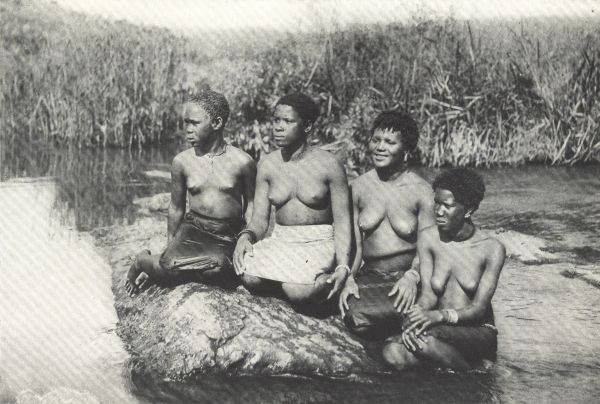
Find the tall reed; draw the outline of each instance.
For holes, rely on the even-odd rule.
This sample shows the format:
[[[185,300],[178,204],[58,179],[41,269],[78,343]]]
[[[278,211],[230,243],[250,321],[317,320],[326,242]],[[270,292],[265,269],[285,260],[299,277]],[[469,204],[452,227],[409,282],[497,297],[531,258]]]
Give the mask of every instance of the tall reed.
[[[2,59],[0,75],[2,136],[25,137],[29,140],[98,147],[140,147],[164,142],[176,135],[179,125],[178,107],[185,92],[208,86],[225,93],[233,109],[228,127],[229,139],[256,157],[271,149],[270,110],[279,96],[291,91],[304,91],[320,102],[321,114],[313,142],[344,154],[349,169],[361,173],[367,165],[366,150],[372,120],[383,109],[399,109],[411,112],[421,127],[421,138],[415,160],[429,166],[545,163],[568,164],[600,160],[600,34],[599,21],[547,20],[484,23],[416,18],[407,24],[357,26],[312,34],[249,35],[232,50],[231,37],[202,39],[179,37],[167,31],[93,19],[51,7],[0,2]]]

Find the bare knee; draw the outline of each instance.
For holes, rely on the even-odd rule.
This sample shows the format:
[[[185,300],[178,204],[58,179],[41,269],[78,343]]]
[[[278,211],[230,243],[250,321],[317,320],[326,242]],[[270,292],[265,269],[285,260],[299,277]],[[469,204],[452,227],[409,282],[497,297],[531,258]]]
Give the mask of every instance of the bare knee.
[[[264,287],[265,283],[263,279],[258,277],[246,274],[240,275],[240,279],[245,288],[247,289],[251,292],[256,292],[260,291],[265,288]]]
[[[313,303],[316,293],[316,288],[312,285],[306,285],[287,283],[283,283],[282,286],[283,293],[290,302],[296,304]]]
[[[430,359],[437,358],[441,355],[441,348],[438,339],[434,337],[430,336],[422,336],[424,343],[422,347],[419,351],[419,355],[426,357]]]
[[[397,370],[403,370],[411,367],[415,365],[417,361],[413,354],[409,352],[403,344],[396,342],[390,342],[383,346],[382,355],[385,363],[390,366]]]
[[[450,345],[432,336],[427,336],[425,339],[425,343],[422,348],[418,353],[419,356],[426,360],[440,365],[458,370],[464,370],[472,368],[459,351]]]

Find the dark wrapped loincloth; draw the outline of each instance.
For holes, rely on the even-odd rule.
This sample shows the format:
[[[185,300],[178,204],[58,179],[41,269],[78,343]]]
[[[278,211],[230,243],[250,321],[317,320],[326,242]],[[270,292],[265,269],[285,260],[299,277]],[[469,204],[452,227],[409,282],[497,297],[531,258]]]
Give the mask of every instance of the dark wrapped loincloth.
[[[404,271],[385,272],[366,266],[359,271],[357,282],[359,289],[360,299],[349,298],[349,309],[344,318],[346,326],[352,331],[366,338],[376,340],[382,340],[401,331],[403,315],[396,310],[394,303],[396,296],[388,296],[394,285],[403,275]]]
[[[496,360],[497,352],[497,329],[493,324],[485,323],[477,325],[463,325],[445,324],[433,326],[426,331],[426,334],[450,345],[456,349],[471,366],[477,366],[484,360]],[[387,338],[387,342],[403,343],[401,334]]]
[[[205,270],[219,267],[224,269],[232,267],[232,257],[237,234],[242,228],[244,224],[242,220],[220,219],[211,218],[191,211],[186,213],[176,233],[160,258],[160,266],[165,270]]]
[[[496,360],[497,346],[497,330],[495,326],[491,324],[482,324],[480,325],[438,325],[427,330],[427,334],[449,344],[458,350],[471,365],[475,365],[485,359],[492,360]]]

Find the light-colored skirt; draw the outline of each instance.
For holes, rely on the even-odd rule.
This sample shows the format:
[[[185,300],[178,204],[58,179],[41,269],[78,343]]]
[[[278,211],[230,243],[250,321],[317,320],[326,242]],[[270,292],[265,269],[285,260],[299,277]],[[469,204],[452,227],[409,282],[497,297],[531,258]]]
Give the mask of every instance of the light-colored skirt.
[[[262,278],[286,283],[313,284],[318,276],[332,271],[335,260],[333,229],[332,225],[317,225],[285,226],[276,224],[270,237],[259,241],[253,245],[253,256],[245,255],[245,261],[246,274]]]

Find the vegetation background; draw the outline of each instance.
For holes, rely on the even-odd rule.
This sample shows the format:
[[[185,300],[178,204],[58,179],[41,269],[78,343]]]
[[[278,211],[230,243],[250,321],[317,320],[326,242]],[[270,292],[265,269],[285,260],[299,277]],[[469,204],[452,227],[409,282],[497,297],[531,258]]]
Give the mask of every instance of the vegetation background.
[[[535,163],[566,164],[600,161],[600,25],[597,20],[560,19],[470,22],[451,19],[431,20],[417,16],[407,23],[359,25],[310,33],[255,32],[245,36],[181,36],[165,30],[94,18],[66,11],[52,4],[5,0],[0,1],[0,144],[49,144],[80,148],[144,148],[173,141],[181,128],[179,109],[183,94],[208,86],[227,95],[232,111],[227,133],[231,141],[256,157],[271,149],[270,112],[278,97],[293,91],[304,91],[318,101],[322,112],[312,142],[343,155],[351,172],[360,173],[366,168],[366,147],[373,118],[384,109],[408,110],[419,123],[421,136],[415,161],[427,166],[459,165],[480,166]]]

